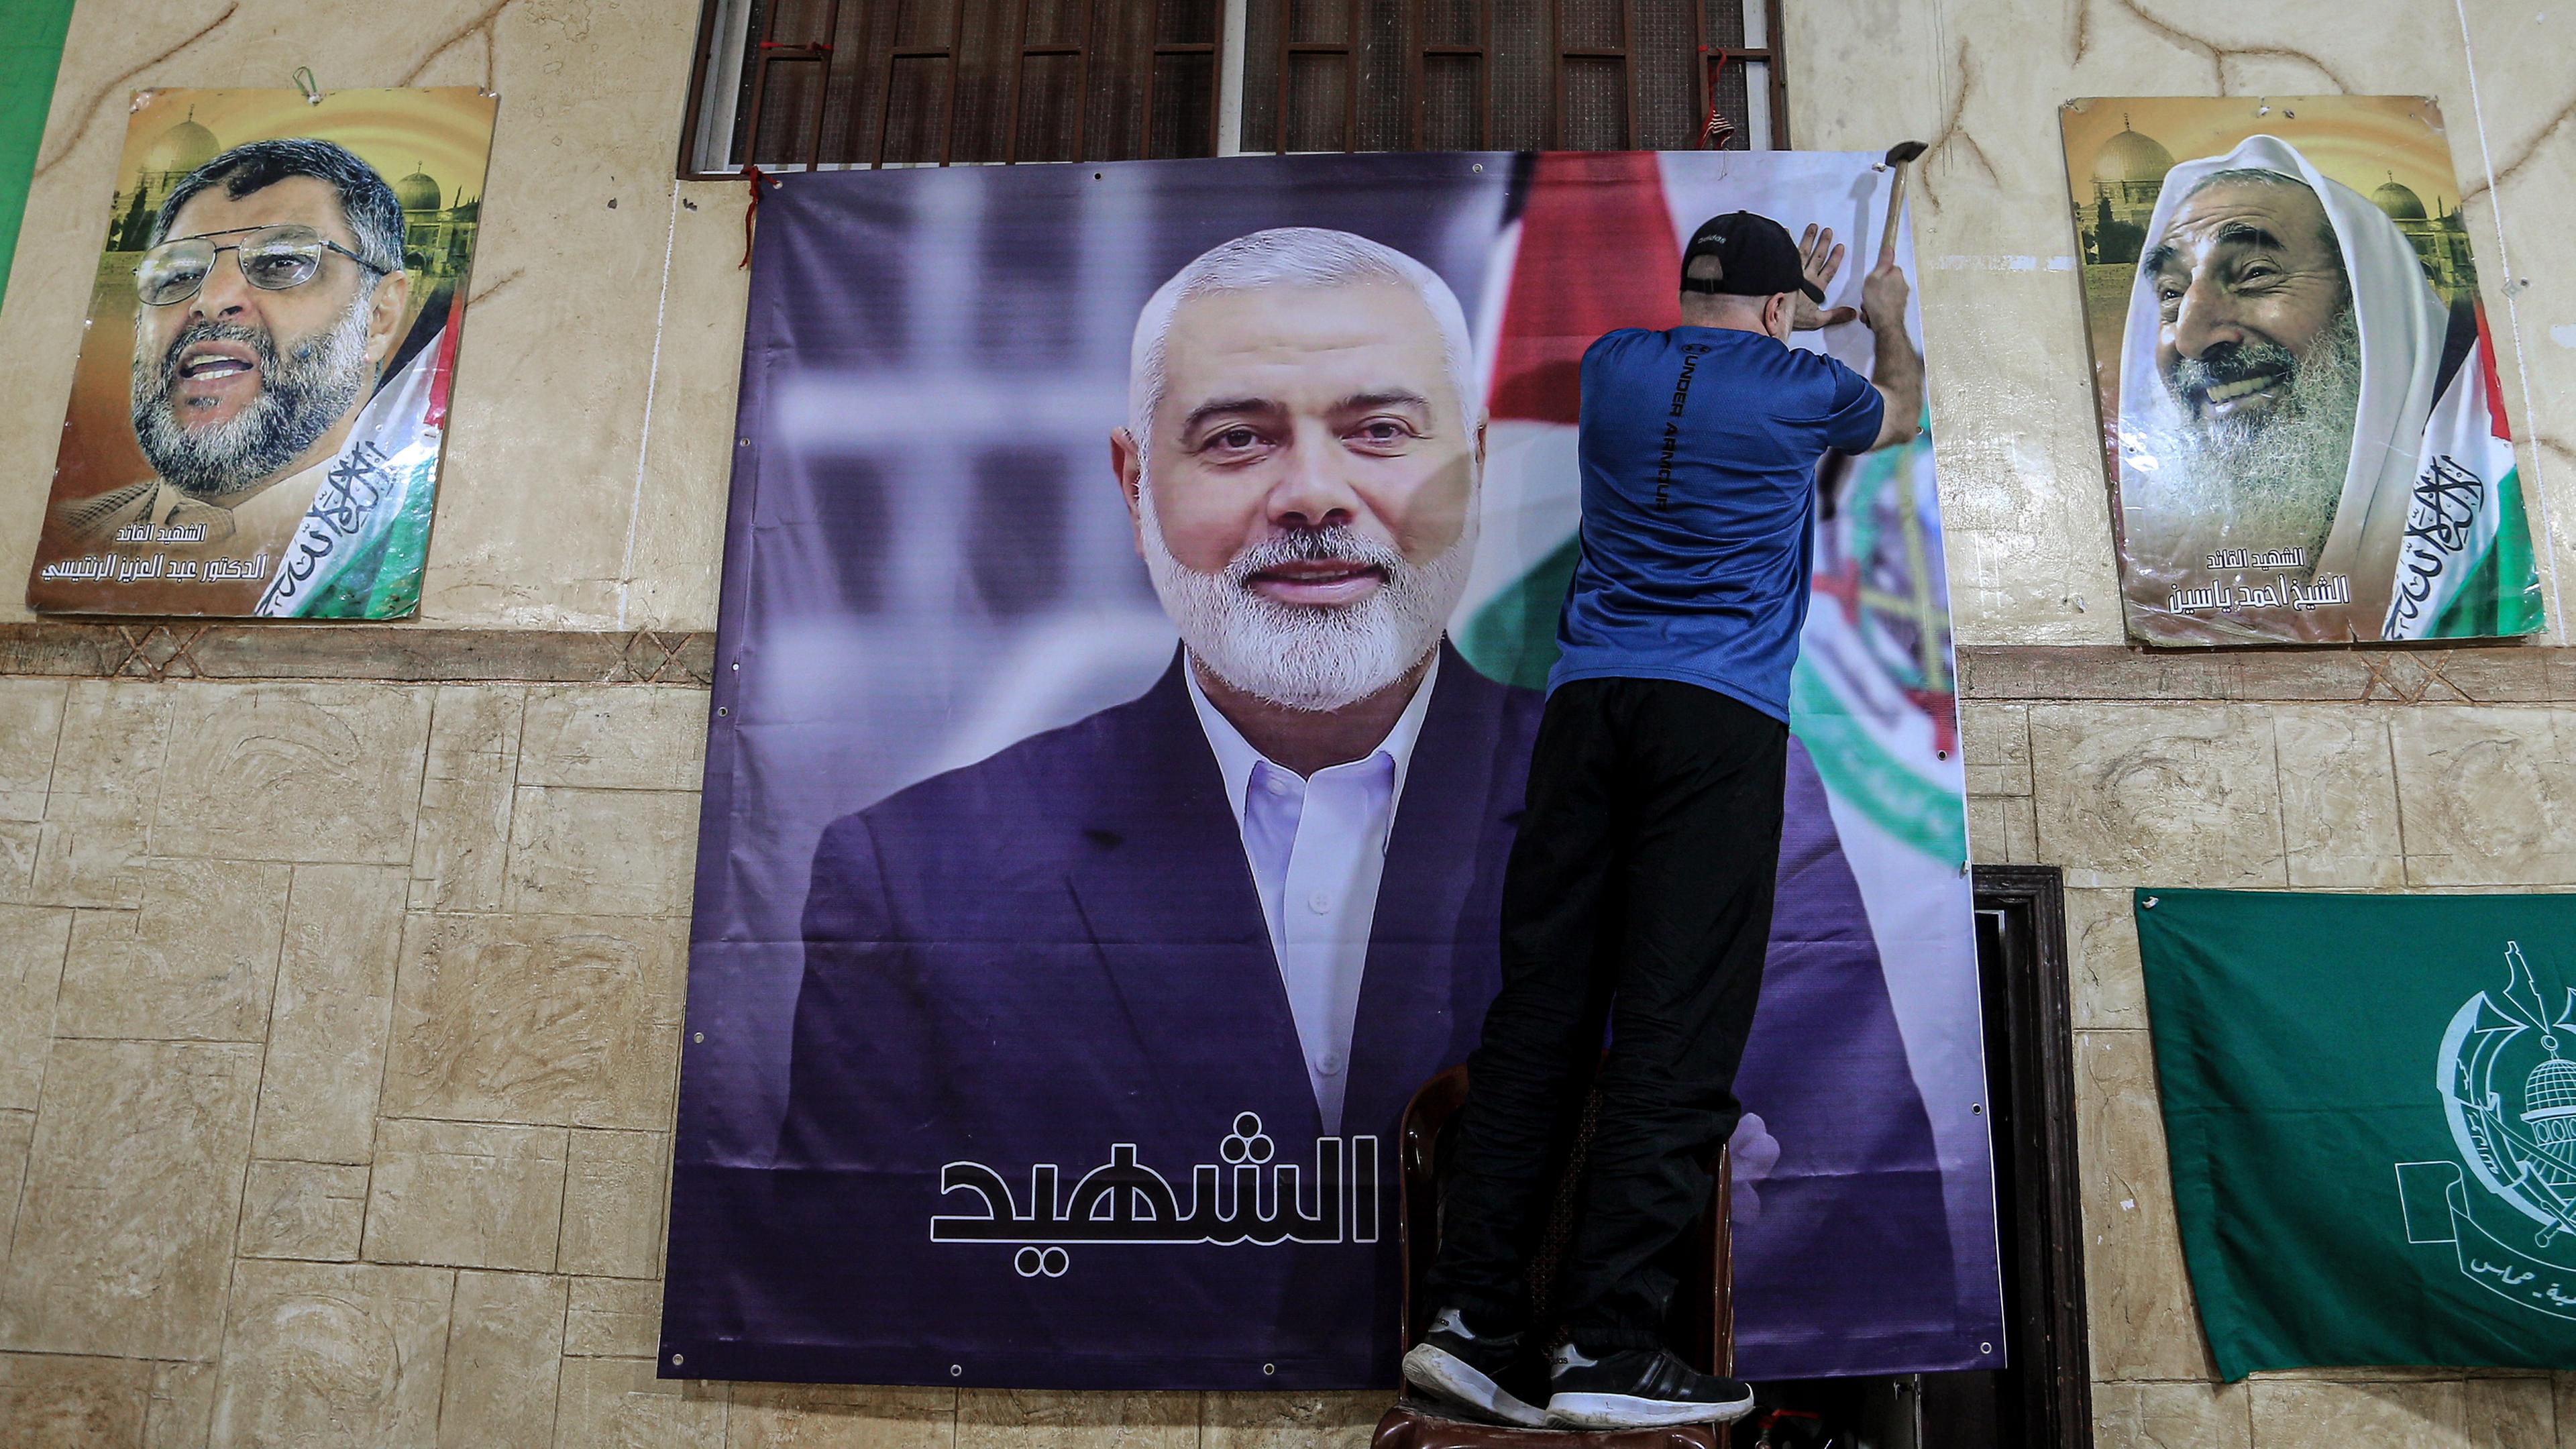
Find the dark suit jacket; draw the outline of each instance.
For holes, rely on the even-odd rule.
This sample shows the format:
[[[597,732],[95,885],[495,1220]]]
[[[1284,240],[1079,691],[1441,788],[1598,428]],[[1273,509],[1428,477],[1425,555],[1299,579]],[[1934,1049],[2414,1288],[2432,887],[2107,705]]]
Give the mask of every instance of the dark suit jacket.
[[[933,1217],[981,1213],[987,1193],[941,1190],[943,1167],[966,1161],[992,1170],[1025,1213],[1037,1164],[1057,1166],[1060,1200],[1124,1143],[1189,1201],[1193,1166],[1218,1163],[1242,1113],[1257,1114],[1275,1157],[1306,1168],[1300,1190],[1312,1202],[1319,1118],[1239,834],[1177,663],[1146,695],[911,788],[829,827],[815,854],[788,1109],[775,1169],[689,1168],[675,1186],[674,1275],[733,1289],[719,1301],[673,1299],[667,1336],[697,1374],[1025,1386],[1309,1388],[1393,1383],[1396,1317],[1394,1129],[1411,1091],[1472,1048],[1497,980],[1499,894],[1543,697],[1484,679],[1447,647],[1391,833],[1350,1058],[1343,1133],[1377,1139],[1376,1203],[1353,1211],[1341,1243],[1080,1242],[1064,1245],[1060,1275],[1028,1274],[1014,1243],[932,1242]],[[1821,1055],[1789,1073],[1788,1096],[1831,1095],[1835,1115],[1862,1118],[1912,1170],[1931,1166],[1928,1132],[1905,1070],[1867,930],[1811,765],[1794,746],[1782,893],[1774,973],[1836,977]],[[1905,1297],[1883,1248],[1929,1257],[1946,1317],[1949,1270],[1936,1175],[1889,1200],[1815,1201],[1824,1245],[1873,1257],[1868,1309]],[[1797,1195],[1787,1154],[1765,1201]],[[1853,1199],[1850,1174],[1829,1164],[1827,1187]],[[1350,1242],[1374,1217],[1376,1242]]]

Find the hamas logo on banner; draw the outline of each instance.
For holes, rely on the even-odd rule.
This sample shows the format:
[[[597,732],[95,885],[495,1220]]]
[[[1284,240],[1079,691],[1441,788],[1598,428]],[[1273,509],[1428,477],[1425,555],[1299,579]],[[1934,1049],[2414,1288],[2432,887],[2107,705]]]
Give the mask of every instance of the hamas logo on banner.
[[[2459,1272],[2481,1287],[2531,1312],[2576,1321],[2576,1060],[2576,992],[2561,991],[2562,1009],[2554,1015],[2516,941],[2505,945],[2507,979],[2502,989],[2479,992],[2459,1007],[2441,1041],[2437,1083],[2459,1160],[2396,1163],[2408,1244],[2450,1246]]]

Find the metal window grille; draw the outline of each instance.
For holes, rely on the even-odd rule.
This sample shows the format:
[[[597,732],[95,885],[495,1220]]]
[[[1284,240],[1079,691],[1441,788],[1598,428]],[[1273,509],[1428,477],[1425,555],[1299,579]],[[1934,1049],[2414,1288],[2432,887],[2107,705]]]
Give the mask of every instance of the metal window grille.
[[[679,169],[689,177],[733,176],[747,163],[777,169],[1107,160],[1284,151],[1786,148],[1786,76],[1770,0],[705,0]]]

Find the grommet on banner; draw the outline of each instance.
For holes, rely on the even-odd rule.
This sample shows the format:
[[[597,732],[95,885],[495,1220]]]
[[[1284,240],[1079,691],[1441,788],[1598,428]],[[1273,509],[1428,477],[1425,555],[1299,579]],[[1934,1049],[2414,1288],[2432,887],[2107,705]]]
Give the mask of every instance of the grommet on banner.
[[[2158,898],[2153,896],[2148,896],[2141,902],[2141,907],[2147,909],[2151,909],[2157,906],[2158,902]]]
[[[684,1362],[684,1358],[682,1354],[678,1353],[673,1353],[670,1358],[671,1365],[675,1367],[681,1366]]]
[[[956,1364],[952,1364],[950,1372],[953,1377],[962,1376],[962,1365]]]
[[[290,78],[302,94],[309,105],[318,105],[323,101],[324,94],[318,85],[318,81],[310,68],[299,66]]]

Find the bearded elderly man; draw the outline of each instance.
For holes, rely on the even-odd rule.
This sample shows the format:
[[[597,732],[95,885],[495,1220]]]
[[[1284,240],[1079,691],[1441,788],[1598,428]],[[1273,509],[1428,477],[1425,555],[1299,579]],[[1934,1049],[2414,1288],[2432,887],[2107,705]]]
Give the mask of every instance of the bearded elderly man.
[[[2444,304],[2405,235],[2370,199],[2324,176],[2283,140],[2255,135],[2227,155],[2182,163],[2166,177],[2132,293],[2120,391],[2119,501],[2130,615],[2141,635],[2160,642],[2405,639],[2513,631],[2494,614],[2499,597],[2527,589],[2530,551],[2509,445],[2492,402],[2484,337],[2473,303]],[[2513,559],[2522,578],[2496,576]]]
[[[351,518],[399,498],[413,440],[421,400],[407,395],[384,429],[361,426],[409,313],[402,209],[390,186],[356,154],[328,141],[298,138],[253,142],[223,153],[180,180],[161,207],[136,274],[137,304],[130,404],[136,440],[157,476],[56,507],[31,593],[39,606],[195,614],[291,614],[311,611],[317,562],[337,577],[354,551],[337,531],[306,525],[324,493]],[[104,550],[131,562],[160,557],[159,574],[97,583],[75,553],[95,562]]]
[[[1500,896],[1542,698],[1483,678],[1443,640],[1474,550],[1483,429],[1467,323],[1447,284],[1412,258],[1348,233],[1297,227],[1239,237],[1197,258],[1152,296],[1135,326],[1128,420],[1108,448],[1148,576],[1182,638],[1171,668],[1145,695],[915,786],[829,827],[815,854],[786,1113],[774,1168],[686,1176],[675,1196],[674,1275],[725,1286],[665,1329],[695,1373],[1046,1387],[1331,1388],[1393,1381],[1398,1312],[1393,1149],[1402,1106],[1423,1080],[1466,1057],[1499,981]],[[1855,1137],[1925,1168],[1923,1200],[1858,1199],[1818,1212],[1811,1230],[1911,1266],[1854,1284],[1872,1311],[1909,1316],[1951,1292],[1927,1127],[1904,1070],[1866,917],[1812,765],[1792,746],[1783,878],[1800,881],[1782,1022],[1801,1029],[1770,1070],[1789,1083],[1830,1075],[1835,1094],[1783,1090],[1799,1150],[1827,1155]],[[1217,1174],[1266,1182],[1229,1198],[1240,1218],[1212,1221]],[[1852,1099],[1884,1105],[1887,1123],[1848,1121]]]

